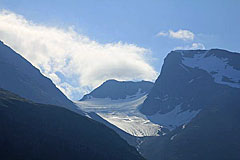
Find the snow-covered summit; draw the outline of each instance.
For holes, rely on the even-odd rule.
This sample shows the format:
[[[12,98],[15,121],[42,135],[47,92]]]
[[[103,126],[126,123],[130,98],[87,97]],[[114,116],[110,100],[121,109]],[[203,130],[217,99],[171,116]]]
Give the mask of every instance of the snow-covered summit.
[[[181,104],[181,111],[192,111],[196,112],[202,109],[210,103],[212,96],[217,96],[223,92],[227,90],[234,90],[240,88],[240,54],[218,49],[212,49],[210,50],[179,50],[173,51],[165,58],[161,73],[144,103],[141,109],[142,113],[150,116],[156,114],[165,114],[174,110],[177,106]]]
[[[187,66],[193,68],[198,68],[206,71],[213,77],[215,82],[221,84],[227,85],[231,87],[233,87],[240,88],[240,54],[238,53],[234,53],[223,50],[215,49],[211,49],[213,50],[206,50],[208,51],[201,50],[197,51],[196,50],[194,54],[188,51],[176,51],[180,53],[182,53],[181,54],[183,58],[182,63]]]

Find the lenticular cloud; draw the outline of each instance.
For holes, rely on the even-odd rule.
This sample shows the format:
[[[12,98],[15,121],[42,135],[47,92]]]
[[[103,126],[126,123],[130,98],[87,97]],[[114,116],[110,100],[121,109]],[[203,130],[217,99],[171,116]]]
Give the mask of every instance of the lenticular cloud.
[[[144,48],[139,47],[133,44],[127,44],[122,42],[102,44],[92,40],[87,37],[76,32],[70,27],[68,29],[64,29],[36,24],[27,20],[23,17],[12,12],[4,10],[0,12],[0,40],[11,47],[29,61],[36,67],[39,68],[42,73],[53,81],[59,89],[65,93],[70,99],[78,99],[85,93],[98,86],[104,81],[108,79],[127,80],[139,80],[143,79],[152,81],[156,78],[157,73],[149,63],[151,59],[150,51]]]

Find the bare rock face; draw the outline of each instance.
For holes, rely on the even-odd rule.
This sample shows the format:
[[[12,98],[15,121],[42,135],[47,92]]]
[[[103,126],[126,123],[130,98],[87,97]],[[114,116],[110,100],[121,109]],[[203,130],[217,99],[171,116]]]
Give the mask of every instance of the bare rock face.
[[[137,82],[129,81],[119,81],[115,80],[111,79],[113,80],[108,80],[101,85],[90,93],[90,94],[85,95],[81,100],[81,101],[93,98],[109,98],[113,100],[122,99],[124,99],[128,97],[134,96],[137,94],[146,94],[150,91],[153,86],[153,83],[148,81],[141,81]]]
[[[236,160],[240,158],[239,154],[240,150],[239,136],[240,132],[240,80],[240,54],[218,49],[210,50],[182,50],[172,51],[165,59],[160,75],[142,106],[141,112],[148,117],[154,117],[154,120],[160,123],[169,123],[175,120],[179,125],[183,117],[186,121],[163,136],[145,138],[140,148],[141,153],[150,160],[155,160],[159,159],[166,160],[199,160],[203,159],[208,160],[216,159],[220,160],[229,159]]]
[[[193,111],[201,110],[208,104],[212,103],[212,95],[220,95],[227,90],[235,90],[240,88],[240,54],[218,49],[213,49],[211,50],[183,50],[171,51],[165,59],[160,75],[156,81],[153,88],[150,92],[141,109],[141,112],[147,115],[152,115],[158,113],[167,113],[173,110],[177,106],[181,105],[181,110],[184,111],[188,110]]]

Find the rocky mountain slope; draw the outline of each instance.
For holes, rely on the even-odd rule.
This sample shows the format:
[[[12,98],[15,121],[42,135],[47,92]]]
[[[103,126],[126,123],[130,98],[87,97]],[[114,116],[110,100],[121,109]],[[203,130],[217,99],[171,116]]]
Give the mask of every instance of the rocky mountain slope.
[[[78,102],[79,107],[88,112],[94,112],[103,119],[135,137],[135,146],[142,155],[150,160],[181,160],[204,159],[208,160],[216,159],[220,160],[231,159],[236,160],[240,158],[240,145],[239,141],[240,125],[240,106],[240,67],[238,62],[240,62],[240,54],[218,49],[211,50],[181,50],[173,51],[166,57],[160,74],[153,87],[148,94],[139,95],[139,97],[114,100],[107,98],[94,98]]]
[[[234,160],[238,160],[240,157],[240,136],[239,138],[240,130],[240,108],[239,106],[240,102],[239,98],[240,92],[239,90],[232,91],[228,90],[228,91],[222,93],[222,96],[218,96],[212,95],[212,102],[205,106],[205,107],[191,122],[186,125],[183,125],[163,136],[157,137],[146,137],[141,145],[140,150],[141,153],[150,160],[156,160],[156,157],[163,160],[203,160],[201,159],[210,160],[216,159],[221,160],[225,160],[229,159]]]
[[[217,49],[211,49],[213,50],[172,51],[166,58],[161,73],[148,96],[142,105],[141,112],[149,117],[155,116],[155,120],[158,124],[167,126],[171,130],[166,135],[157,137],[146,138],[143,142],[140,150],[144,156],[151,160],[156,160],[156,157],[163,160],[179,160],[204,159],[208,160],[216,159],[220,160],[231,159],[236,160],[240,158],[240,141],[239,137],[240,129],[240,100],[240,70],[239,66],[240,58],[240,54]],[[174,112],[174,116],[171,116],[165,119],[160,118]],[[186,115],[179,119],[181,115]],[[172,123],[174,121],[179,123]]]
[[[111,79],[106,81],[101,85],[95,89],[89,94],[85,95],[81,100],[84,100],[94,98],[109,98],[112,100],[124,99],[127,98],[135,96],[137,94],[144,94],[148,93],[153,86],[153,83],[148,81],[141,81],[137,82],[127,81],[119,81]]]
[[[220,95],[227,90],[232,90],[240,88],[240,71],[239,64],[235,62],[240,59],[239,53],[234,53],[223,50],[214,49],[212,50],[180,51],[172,51],[166,58],[160,75],[156,81],[154,86],[142,106],[141,111],[144,114],[155,118],[151,119],[156,122],[165,121],[165,117],[163,116],[173,112],[176,122],[170,123],[165,122],[162,124],[171,129],[188,122],[194,117],[207,105],[212,102],[212,95]]]
[[[108,159],[123,160],[139,160],[143,159],[137,151],[112,130],[97,122],[61,107],[50,105],[34,103],[9,92],[4,90],[0,89],[0,151],[1,159],[7,160],[18,159],[34,159],[38,160],[55,159],[61,160],[72,159],[104,160]]]
[[[78,111],[76,112],[81,112],[52,82],[50,79],[42,75],[38,69],[36,68],[29,62],[10,48],[4,44],[0,40],[0,88],[8,90],[25,98],[33,101],[39,103],[49,104],[56,105],[68,108],[68,109]]]

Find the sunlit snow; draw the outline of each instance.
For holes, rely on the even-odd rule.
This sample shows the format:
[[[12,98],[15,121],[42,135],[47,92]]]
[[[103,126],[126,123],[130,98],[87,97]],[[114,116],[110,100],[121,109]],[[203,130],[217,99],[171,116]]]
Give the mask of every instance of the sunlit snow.
[[[145,136],[157,136],[160,129],[160,125],[156,124],[153,123],[148,120],[145,115],[141,114],[138,110],[138,108],[143,102],[146,98],[146,95],[142,94],[139,95],[136,95],[135,97],[123,99],[116,100],[112,100],[109,98],[103,98],[105,99],[97,98],[93,98],[89,99],[89,100],[76,102],[77,105],[83,110],[87,112],[94,112],[112,124],[132,135],[140,137]]]
[[[186,124],[193,118],[197,115],[199,111],[186,111],[182,112],[180,106],[176,106],[174,110],[165,114],[156,114],[152,116],[146,116],[139,112],[138,107],[143,103],[147,96],[146,94],[137,94],[136,96],[129,98],[116,100],[112,100],[109,98],[92,98],[85,101],[79,101],[75,103],[83,110],[87,112],[94,112],[110,123],[130,134],[138,137],[149,136],[159,136],[159,132],[162,127],[169,128],[167,129],[172,130],[179,126]]]
[[[208,51],[207,51],[203,54],[194,54],[194,57],[184,57],[184,55],[182,53],[183,57],[182,63],[187,66],[193,68],[197,68],[202,69],[206,71],[210,74],[211,74],[214,79],[215,82],[221,84],[227,85],[231,87],[240,88],[240,71],[235,69],[230,65],[228,63],[228,59],[226,58],[219,58],[213,55],[209,56],[206,56],[206,55]],[[223,81],[224,77],[228,78],[230,80],[228,81]]]

